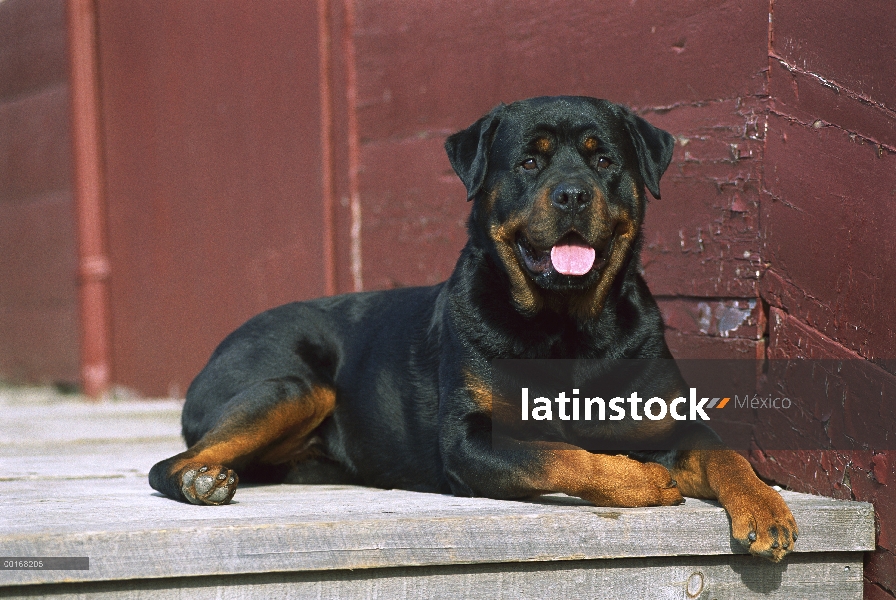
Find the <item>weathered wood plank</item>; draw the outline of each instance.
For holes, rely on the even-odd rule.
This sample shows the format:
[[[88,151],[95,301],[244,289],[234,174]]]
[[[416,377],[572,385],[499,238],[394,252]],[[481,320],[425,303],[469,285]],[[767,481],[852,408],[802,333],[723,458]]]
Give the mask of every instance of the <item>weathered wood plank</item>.
[[[511,502],[342,486],[265,486],[242,489],[233,505],[222,507],[190,507],[153,494],[141,476],[112,479],[31,479],[0,483],[0,493],[10,499],[4,511],[13,518],[0,525],[0,546],[11,556],[90,556],[91,571],[0,571],[0,583],[26,583],[303,570],[355,569],[447,564],[570,560],[643,556],[716,555],[743,552],[730,536],[725,512],[714,503],[689,499],[683,506],[636,509],[606,509],[563,497],[550,497],[538,502]],[[797,552],[859,551],[873,549],[873,513],[869,504],[843,502],[784,492],[801,529]]]
[[[730,536],[727,516],[716,503],[689,499],[682,506],[635,509],[607,509],[558,494],[523,503],[345,486],[243,486],[229,507],[199,507],[174,502],[151,491],[145,479],[154,461],[180,450],[178,405],[123,403],[93,405],[37,400],[34,406],[0,396],[5,418],[0,428],[0,489],[4,517],[0,522],[0,548],[5,556],[89,556],[89,571],[0,571],[0,589],[5,596],[16,585],[92,582],[116,598],[116,580],[159,580],[145,585],[148,595],[161,586],[219,586],[217,577],[277,573],[243,597],[261,597],[300,580],[309,595],[331,578],[346,586],[344,597],[423,595],[444,585],[453,590],[484,590],[498,598],[505,588],[538,597],[542,579],[558,581],[549,585],[604,585],[589,572],[596,569],[614,581],[622,576],[612,571],[635,557],[654,557],[628,565],[635,590],[687,580],[673,566],[720,565],[747,578],[730,584],[748,590],[788,573],[812,590],[842,576],[832,565],[803,573],[797,565],[850,562],[851,576],[861,572],[860,552],[875,547],[872,505],[783,492],[802,530],[795,554],[779,566],[746,556]],[[43,586],[29,589],[81,593]],[[716,586],[724,590],[725,577],[718,575]],[[645,570],[656,570],[658,579],[650,579]],[[240,595],[229,587],[223,596]],[[548,577],[546,570],[566,573]],[[850,552],[846,559],[830,555]],[[583,560],[593,567],[576,567]]]
[[[79,600],[86,597],[108,600],[192,600],[199,598],[246,600],[274,598],[309,599],[387,598],[392,599],[429,598],[479,600],[533,598],[592,598],[596,600],[617,600],[621,598],[645,598],[665,600],[686,600],[697,597],[718,600],[735,599],[842,600],[862,598],[862,562],[859,554],[796,554],[778,566],[746,556],[690,557],[466,565],[300,573],[272,573],[253,575],[221,575],[213,577],[62,584],[39,587],[40,596],[60,600]],[[4,596],[10,598],[31,598],[37,590],[31,586],[4,589]]]
[[[51,391],[39,388],[11,389],[0,388],[0,408],[4,417],[0,421],[0,449],[4,446],[26,447],[45,444],[55,447],[71,442],[90,440],[125,440],[137,442],[148,439],[159,438],[180,440],[180,413],[183,402],[174,400],[105,402],[98,404],[80,401],[78,397],[61,397]]]
[[[67,444],[63,447],[48,445],[15,446],[0,444],[0,482],[33,479],[81,479],[119,477],[136,477],[143,481],[152,465],[160,459],[185,450],[184,442],[174,437],[170,439],[149,439],[137,443],[124,440],[84,440]]]

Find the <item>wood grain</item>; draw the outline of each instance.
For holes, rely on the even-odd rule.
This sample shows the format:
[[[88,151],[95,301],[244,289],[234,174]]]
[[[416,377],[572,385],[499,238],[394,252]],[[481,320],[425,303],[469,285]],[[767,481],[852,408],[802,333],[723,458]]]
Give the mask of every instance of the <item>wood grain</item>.
[[[30,592],[69,594],[103,592],[112,598],[139,579],[146,596],[167,588],[218,589],[223,597],[237,593],[230,585],[255,585],[248,597],[267,597],[296,584],[296,597],[309,597],[321,589],[336,589],[329,597],[407,597],[431,595],[435,589],[457,597],[542,597],[545,589],[600,597],[648,597],[644,590],[657,589],[651,597],[682,597],[682,586],[697,568],[723,597],[758,597],[755,590],[770,590],[782,597],[796,597],[794,589],[817,590],[836,583],[836,593],[861,590],[861,552],[875,548],[872,505],[783,492],[802,530],[795,553],[779,566],[747,556],[730,535],[728,517],[716,503],[689,499],[679,507],[608,509],[558,494],[523,503],[346,486],[273,485],[240,488],[232,505],[217,507],[190,506],[161,497],[149,488],[145,475],[155,460],[183,449],[178,433],[179,403],[119,403],[88,405],[28,395],[12,398],[0,389],[0,407],[6,417],[0,430],[0,495],[4,500],[4,517],[0,522],[0,547],[5,556],[90,556],[90,571],[0,571],[0,595]],[[93,582],[86,586],[12,588],[7,586]]]
[[[221,575],[215,577],[62,584],[40,589],[53,594],[44,597],[75,600],[90,598],[135,600],[215,598],[247,600],[272,598],[311,599],[385,598],[394,599],[426,598],[479,600],[533,598],[588,598],[598,600],[637,598],[686,600],[695,597],[719,600],[787,599],[792,600],[809,599],[844,600],[862,598],[862,564],[859,556],[851,554],[804,554],[790,556],[787,562],[774,566],[747,556],[633,559],[436,566],[350,571]],[[28,586],[4,590],[9,598],[27,598],[34,589]]]

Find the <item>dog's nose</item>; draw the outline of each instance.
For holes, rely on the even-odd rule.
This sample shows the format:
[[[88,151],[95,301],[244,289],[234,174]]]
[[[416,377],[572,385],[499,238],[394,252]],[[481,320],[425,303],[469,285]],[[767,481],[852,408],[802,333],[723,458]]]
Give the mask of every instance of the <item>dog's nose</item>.
[[[563,183],[554,188],[551,194],[551,202],[560,209],[565,211],[576,212],[580,211],[589,205],[592,200],[592,195],[591,191],[581,184],[571,183]]]

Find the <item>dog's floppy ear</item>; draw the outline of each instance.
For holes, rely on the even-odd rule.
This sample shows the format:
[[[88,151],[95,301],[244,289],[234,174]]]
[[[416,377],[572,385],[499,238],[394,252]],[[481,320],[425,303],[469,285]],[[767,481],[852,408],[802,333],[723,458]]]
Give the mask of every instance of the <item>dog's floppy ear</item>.
[[[674,139],[672,135],[665,131],[653,126],[640,117],[627,111],[626,124],[638,155],[640,171],[646,187],[656,199],[660,198],[659,180],[671,162],[674,146]]]
[[[499,116],[505,106],[502,104],[467,128],[451,135],[446,139],[445,146],[452,167],[466,187],[468,194],[468,201],[473,200],[480,190],[486,177],[489,150],[494,132],[499,122]]]

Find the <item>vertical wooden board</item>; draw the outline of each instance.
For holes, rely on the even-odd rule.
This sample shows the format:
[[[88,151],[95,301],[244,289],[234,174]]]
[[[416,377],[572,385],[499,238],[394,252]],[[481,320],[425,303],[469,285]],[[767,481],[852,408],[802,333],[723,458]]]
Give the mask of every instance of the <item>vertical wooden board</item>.
[[[896,280],[893,276],[892,258],[896,252],[896,153],[884,151],[835,127],[805,127],[772,114],[769,123],[765,188],[769,195],[763,198],[763,259],[773,265],[783,283],[775,294],[775,302],[829,337],[869,358],[889,358],[896,355],[896,327],[889,300],[896,294]]]
[[[888,399],[892,397],[892,377],[870,363],[863,364],[856,353],[868,358],[894,357],[893,312],[887,306],[894,290],[891,262],[896,246],[893,230],[896,193],[893,163],[896,66],[896,7],[890,2],[875,0],[838,5],[820,1],[778,0],[772,4],[769,86],[771,111],[765,193],[763,197],[764,258],[771,264],[761,283],[761,296],[771,304],[769,355],[773,358],[833,358],[846,361],[854,376],[824,383],[832,389],[880,382],[876,389],[853,392],[841,410],[848,411],[848,437],[863,442],[891,432],[894,415]],[[794,489],[874,502],[879,527],[877,552],[866,556],[865,599],[890,598],[894,571],[892,553],[896,538],[891,522],[896,506],[887,487],[893,453],[879,448],[861,452],[808,450],[764,453],[757,448],[751,459],[760,473]],[[827,420],[824,430],[836,436],[838,427]],[[805,434],[813,424],[795,425],[798,434]]]
[[[362,204],[362,226],[361,231],[364,281],[365,289],[380,289],[413,285],[432,285],[448,278],[467,239],[466,221],[471,205],[467,202],[465,189],[452,170],[445,154],[442,136],[409,141],[382,142],[365,146],[362,152],[363,171],[360,180]]]
[[[847,3],[832,3],[825,0],[776,0],[772,5],[772,52],[797,68],[834,82],[872,101],[886,106],[891,110],[896,109],[896,43],[896,5],[887,0],[865,0]]]
[[[0,5],[0,99],[10,99],[66,80],[65,0],[4,0]]]
[[[114,380],[149,394],[181,393],[222,337],[252,314],[290,300],[318,296],[324,292],[323,217],[316,3],[310,0],[298,3],[266,2],[263,11],[246,3],[185,4],[99,2],[99,36],[109,217]]]
[[[355,33],[359,79],[359,113],[362,135],[365,139],[405,138],[421,131],[450,130],[465,126],[496,104],[536,95],[583,94],[641,106],[661,106],[762,93],[767,59],[767,4],[724,1],[710,5],[694,0],[673,3],[646,0],[597,6],[572,0],[553,0],[537,3],[478,2],[474,0],[407,3],[402,0],[373,0],[357,4],[357,29]]]

